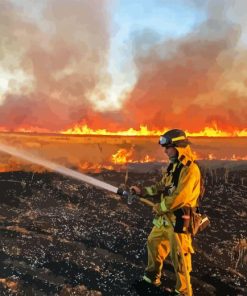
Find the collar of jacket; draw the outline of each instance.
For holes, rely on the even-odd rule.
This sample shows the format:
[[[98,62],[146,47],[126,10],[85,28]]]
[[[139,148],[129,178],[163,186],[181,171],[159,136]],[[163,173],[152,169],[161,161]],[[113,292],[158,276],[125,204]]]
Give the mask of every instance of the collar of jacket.
[[[183,165],[187,165],[189,163],[194,162],[195,158],[195,156],[191,149],[190,145],[185,146],[187,147],[176,147],[176,148],[178,152],[178,159]]]

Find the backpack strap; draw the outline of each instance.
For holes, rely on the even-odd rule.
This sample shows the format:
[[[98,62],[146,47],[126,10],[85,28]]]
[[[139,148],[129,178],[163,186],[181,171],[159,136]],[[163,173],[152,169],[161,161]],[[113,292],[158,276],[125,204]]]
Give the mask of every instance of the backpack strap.
[[[182,160],[186,157],[183,155],[181,155],[179,159],[176,167],[174,172],[173,173],[172,183],[173,183],[175,187],[177,187],[179,179],[180,174],[182,169],[184,166],[188,166],[189,167],[191,165],[192,161],[188,160],[186,164],[184,165],[182,162]]]
[[[178,162],[177,166],[176,166],[175,170],[172,174],[172,182],[175,187],[177,187],[180,174],[181,171],[184,166],[181,162]]]

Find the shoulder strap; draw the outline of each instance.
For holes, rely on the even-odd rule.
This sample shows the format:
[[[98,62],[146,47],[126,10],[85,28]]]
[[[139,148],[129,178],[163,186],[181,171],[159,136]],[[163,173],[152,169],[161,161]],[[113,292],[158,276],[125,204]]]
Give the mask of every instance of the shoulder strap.
[[[172,169],[173,165],[173,163],[169,163],[168,167],[167,168],[167,172],[170,173]]]
[[[181,162],[179,162],[174,172],[173,171],[172,182],[175,187],[177,187],[180,174],[181,171],[184,166]]]
[[[186,164],[187,165],[185,165],[181,162],[182,158],[183,160],[184,158],[183,154],[180,158],[180,161],[178,163],[176,168],[174,172],[173,171],[173,176],[172,181],[175,187],[177,187],[179,178],[181,171],[184,166],[187,166],[189,167],[191,165],[192,161],[188,160]]]

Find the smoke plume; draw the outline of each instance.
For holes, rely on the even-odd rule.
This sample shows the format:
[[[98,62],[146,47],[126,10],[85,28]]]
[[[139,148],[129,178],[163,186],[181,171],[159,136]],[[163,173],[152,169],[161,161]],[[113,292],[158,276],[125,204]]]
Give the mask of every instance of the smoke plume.
[[[247,108],[246,85],[246,63],[247,59],[246,50],[241,49],[240,42],[243,32],[243,24],[235,22],[242,19],[229,20],[240,12],[239,1],[231,6],[229,1],[207,1],[207,18],[189,34],[178,40],[169,40],[155,45],[147,52],[147,42],[151,39],[146,32],[138,33],[133,41],[135,52],[135,59],[139,74],[139,79],[129,98],[125,103],[125,108],[131,110],[132,118],[153,128],[170,127],[179,127],[195,132],[216,123],[219,128],[231,131],[235,129],[246,129]],[[227,9],[233,9],[232,16],[227,15]],[[242,1],[242,9],[246,8]]]
[[[108,22],[109,16],[108,1],[95,0],[85,1],[51,0],[42,2],[39,6],[36,1],[23,1],[25,5],[11,1],[1,1],[0,20],[1,45],[0,43],[1,70],[14,77],[9,81],[7,90],[1,97],[2,103],[0,109],[0,126],[5,126],[10,129],[32,126],[51,130],[58,130],[83,118],[84,113],[90,110],[91,103],[86,98],[87,92],[96,86],[98,81],[106,74],[106,61],[109,45],[109,27]],[[80,114],[76,111],[80,108]]]
[[[247,24],[244,13],[247,9],[246,1],[231,1],[227,0],[213,1],[184,1],[191,5],[195,5],[204,10],[205,19],[180,38],[159,41],[154,37],[156,33],[149,30],[138,31],[131,35],[131,48],[137,74],[136,83],[123,102],[122,108],[114,111],[96,110],[93,102],[89,100],[88,94],[101,85],[111,85],[112,78],[107,70],[111,37],[110,21],[112,13],[112,1],[92,0],[88,1],[48,0],[37,2],[26,0],[21,2],[2,0],[0,6],[0,32],[1,36],[0,51],[2,77],[8,77],[8,83],[0,92],[0,127],[10,130],[17,130],[21,128],[31,128],[38,131],[58,131],[72,127],[76,124],[86,124],[92,128],[104,128],[114,131],[132,127],[137,129],[140,124],[146,124],[151,129],[169,127],[173,127],[196,131],[215,124],[220,128],[229,131],[246,128],[247,108],[247,76],[246,72],[247,60],[245,34],[247,30]]]

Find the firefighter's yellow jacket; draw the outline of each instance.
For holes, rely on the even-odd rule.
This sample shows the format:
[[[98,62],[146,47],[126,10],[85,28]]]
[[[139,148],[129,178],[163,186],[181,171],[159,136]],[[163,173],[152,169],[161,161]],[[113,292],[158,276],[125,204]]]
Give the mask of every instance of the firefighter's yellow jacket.
[[[175,147],[178,151],[178,158],[179,162],[174,163],[172,170],[174,172],[177,166],[183,164],[179,177],[177,187],[173,187],[172,180],[172,174],[170,174],[166,171],[163,172],[163,176],[161,181],[152,186],[145,188],[146,194],[152,196],[156,195],[160,193],[164,187],[170,187],[169,195],[165,195],[164,193],[161,193],[160,210],[165,213],[170,214],[174,211],[185,206],[194,207],[197,205],[197,200],[200,194],[200,171],[198,165],[194,161],[194,156],[189,145],[184,148],[180,147]],[[160,217],[158,224],[154,221],[155,226],[164,223]]]

